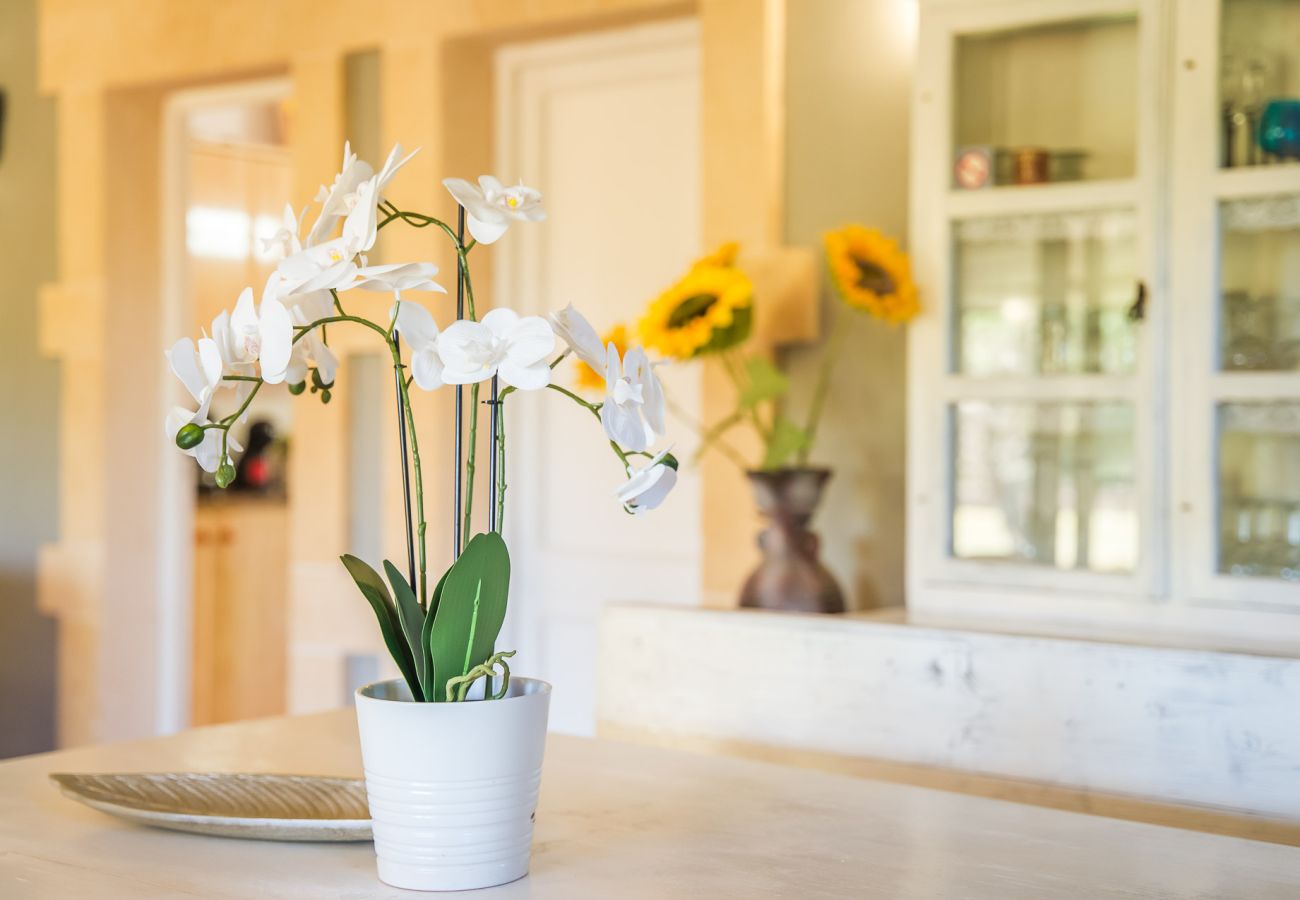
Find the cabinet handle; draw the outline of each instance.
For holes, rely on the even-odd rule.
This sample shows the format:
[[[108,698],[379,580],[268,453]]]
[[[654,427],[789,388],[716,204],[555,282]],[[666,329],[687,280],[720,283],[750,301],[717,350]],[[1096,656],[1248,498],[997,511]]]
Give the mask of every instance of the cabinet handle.
[[[1143,280],[1138,280],[1136,284],[1136,289],[1135,298],[1127,312],[1127,317],[1130,321],[1137,322],[1145,321],[1148,295],[1147,288]]]

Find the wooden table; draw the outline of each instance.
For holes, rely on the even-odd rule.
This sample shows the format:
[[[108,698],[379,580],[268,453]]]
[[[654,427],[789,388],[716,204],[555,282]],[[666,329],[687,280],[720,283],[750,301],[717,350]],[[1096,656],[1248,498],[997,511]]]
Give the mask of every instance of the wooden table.
[[[553,736],[549,744],[530,877],[474,896],[485,898],[819,898],[995,898],[999,900],[1069,898],[1300,898],[1300,848],[1126,822],[736,759],[690,754],[610,741]],[[371,845],[279,844],[185,835],[129,825],[63,798],[45,777],[52,771],[254,771],[359,776],[360,763],[351,711],[204,728],[166,738],[35,756],[0,764],[0,898],[357,898],[414,896],[377,882]]]

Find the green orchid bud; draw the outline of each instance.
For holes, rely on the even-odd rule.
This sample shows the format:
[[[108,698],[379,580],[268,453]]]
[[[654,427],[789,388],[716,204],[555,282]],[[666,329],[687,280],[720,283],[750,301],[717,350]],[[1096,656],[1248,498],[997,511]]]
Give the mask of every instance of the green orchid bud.
[[[295,396],[303,394],[306,388],[306,383],[305,381],[291,384],[288,387],[290,394]]]
[[[319,369],[315,368],[311,368],[311,375],[313,386],[323,390],[332,387],[334,383],[333,381],[325,382],[320,374]]]
[[[218,469],[215,474],[215,482],[218,487],[224,489],[228,487],[235,480],[236,474],[236,469],[229,461],[225,461]]]
[[[320,398],[322,403],[327,404],[330,402],[331,396],[331,392],[327,389],[322,389]]]
[[[670,468],[676,472],[679,468],[679,462],[673,454],[667,452],[659,463]]]
[[[188,423],[182,426],[175,436],[175,443],[181,449],[186,450],[194,448],[201,444],[204,438],[204,429],[199,425],[192,423]]]

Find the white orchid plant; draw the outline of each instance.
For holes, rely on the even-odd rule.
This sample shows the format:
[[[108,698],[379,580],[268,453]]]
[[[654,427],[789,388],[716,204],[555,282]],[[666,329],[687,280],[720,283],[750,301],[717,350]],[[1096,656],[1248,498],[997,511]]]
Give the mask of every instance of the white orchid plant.
[[[328,344],[326,326],[338,323],[369,329],[388,350],[394,367],[406,511],[407,572],[385,560],[387,581],[359,557],[343,555],[342,562],[376,615],[386,645],[416,702],[464,702],[475,680],[484,679],[482,698],[499,699],[507,694],[511,651],[498,651],[495,644],[506,613],[511,560],[504,540],[506,399],[515,393],[552,389],[595,415],[626,476],[613,495],[628,513],[641,514],[660,505],[676,483],[677,462],[667,450],[652,451],[665,436],[664,393],[644,351],[603,346],[591,325],[571,305],[549,317],[522,316],[503,306],[477,316],[469,263],[473,248],[498,241],[514,223],[545,220],[541,194],[523,185],[509,187],[487,175],[476,185],[458,178],[443,181],[460,206],[456,228],[432,216],[404,210],[385,195],[390,181],[412,156],[395,147],[378,173],[345,145],[342,166],[332,185],[319,189],[317,218],[304,239],[300,236],[306,211],[298,215],[287,205],[280,229],[264,244],[280,258],[255,306],[252,288],[244,288],[231,312],[221,312],[198,342],[182,337],[167,353],[170,365],[196,406],[173,408],[166,418],[166,435],[225,488],[235,480],[233,425],[244,420],[263,385],[285,383],[295,396],[310,391],[328,404],[339,364]],[[423,479],[410,390],[434,391],[448,384],[456,391],[453,559],[431,588],[428,577]],[[440,331],[431,311],[402,292],[446,290],[434,280],[439,268],[430,262],[370,265],[367,259],[381,229],[395,224],[440,230],[452,243],[458,259],[456,320]],[[488,384],[491,419],[489,449],[491,498],[487,529],[476,534],[473,504],[481,386]],[[606,374],[607,392],[604,402],[591,403],[551,381],[554,367],[571,352]],[[379,318],[350,312],[371,301],[352,297],[353,291],[392,294],[392,304]],[[468,454],[462,454],[462,387],[470,386]],[[221,401],[234,408],[223,416],[213,409]]]

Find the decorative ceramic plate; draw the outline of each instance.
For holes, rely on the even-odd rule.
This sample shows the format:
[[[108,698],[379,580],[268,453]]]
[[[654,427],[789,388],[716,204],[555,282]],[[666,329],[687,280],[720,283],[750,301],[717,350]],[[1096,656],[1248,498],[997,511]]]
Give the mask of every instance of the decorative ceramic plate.
[[[103,812],[146,825],[206,835],[280,841],[367,841],[372,839],[371,823],[363,780],[357,779],[261,774],[203,774],[199,773],[81,774],[55,773],[50,776],[67,796]]]

